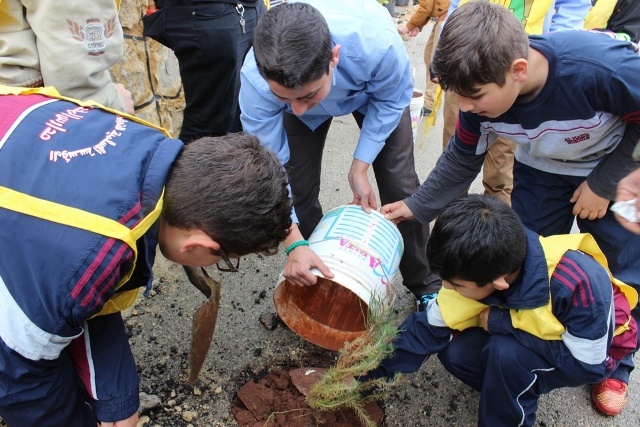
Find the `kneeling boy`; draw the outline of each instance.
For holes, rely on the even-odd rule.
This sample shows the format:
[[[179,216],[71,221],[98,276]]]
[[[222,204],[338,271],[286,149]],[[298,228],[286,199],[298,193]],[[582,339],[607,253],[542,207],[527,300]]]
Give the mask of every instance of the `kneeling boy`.
[[[538,397],[554,389],[598,382],[612,373],[622,358],[636,347],[637,326],[629,310],[638,301],[635,290],[613,278],[607,269],[605,259],[590,234],[561,235],[544,238],[526,229],[514,211],[502,201],[489,196],[470,195],[455,200],[446,207],[435,223],[428,245],[428,253],[431,269],[443,279],[443,288],[435,299],[429,301],[426,311],[413,313],[403,324],[394,355],[384,361],[369,377],[392,376],[397,372],[407,373],[418,370],[429,355],[437,353],[443,365],[450,373],[480,392],[479,425],[534,425]]]

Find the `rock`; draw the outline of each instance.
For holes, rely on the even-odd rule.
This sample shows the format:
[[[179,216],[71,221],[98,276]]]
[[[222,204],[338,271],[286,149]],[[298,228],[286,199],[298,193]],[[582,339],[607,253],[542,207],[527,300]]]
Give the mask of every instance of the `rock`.
[[[203,393],[201,391],[198,387],[194,387],[193,392],[194,395],[199,396]]]
[[[322,368],[316,368],[304,367],[289,371],[290,377],[291,375],[291,380],[295,387],[306,397],[309,393],[311,386],[320,380],[326,371],[328,369]]]
[[[278,321],[278,317],[276,313],[272,312],[265,312],[261,314],[259,319],[261,323],[265,328],[269,330],[273,330],[277,327]]]
[[[150,419],[148,416],[144,415],[140,417],[139,418],[136,427],[142,427],[150,421]]]
[[[215,394],[217,395],[221,394],[223,390],[222,389],[221,387],[217,387],[214,391]]]
[[[140,405],[139,412],[142,414],[148,413],[151,410],[161,406],[161,400],[158,396],[154,395],[149,395],[143,392],[139,393]]]
[[[187,422],[190,422],[197,418],[197,412],[193,411],[184,411],[182,414],[182,419]]]

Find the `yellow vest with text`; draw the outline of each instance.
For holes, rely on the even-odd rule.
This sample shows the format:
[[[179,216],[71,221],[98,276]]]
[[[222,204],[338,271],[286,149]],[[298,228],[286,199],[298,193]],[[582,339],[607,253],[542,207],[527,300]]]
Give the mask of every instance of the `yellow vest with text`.
[[[97,315],[104,315],[123,310],[134,304],[138,296],[140,288],[120,292],[116,291],[129,280],[135,267],[138,253],[136,242],[153,224],[161,214],[163,197],[159,198],[156,207],[135,226],[131,229],[115,220],[92,213],[51,201],[38,198],[0,185],[0,207],[27,215],[88,231],[124,242],[133,251],[134,259],[130,270],[122,276],[115,288],[116,292],[105,304],[102,309]],[[159,130],[169,137],[168,131],[136,117],[103,106],[91,101],[85,102],[61,96],[53,87],[39,88],[25,88],[4,86],[0,85],[0,95],[39,94],[49,97],[69,101],[82,106],[99,108],[125,118]]]

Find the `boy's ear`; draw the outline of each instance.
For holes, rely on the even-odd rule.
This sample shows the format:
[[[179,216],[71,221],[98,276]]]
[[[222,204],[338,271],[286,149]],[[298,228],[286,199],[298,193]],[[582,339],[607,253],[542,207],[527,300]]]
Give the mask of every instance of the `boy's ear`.
[[[181,243],[180,252],[188,252],[198,248],[198,247],[202,247],[210,249],[217,251],[220,249],[220,245],[214,240],[209,236],[201,230],[191,230],[188,236],[185,237]]]
[[[523,58],[518,58],[512,62],[510,70],[515,81],[518,82],[522,82],[526,80],[528,73],[528,63],[527,59]]]
[[[338,65],[339,60],[339,56],[341,48],[341,45],[338,44],[334,46],[332,50],[330,62],[330,66],[334,67]]]
[[[509,274],[504,274],[506,275],[501,276],[496,279],[492,281],[492,285],[495,289],[500,291],[505,290],[509,288],[509,284],[506,280],[507,275]]]

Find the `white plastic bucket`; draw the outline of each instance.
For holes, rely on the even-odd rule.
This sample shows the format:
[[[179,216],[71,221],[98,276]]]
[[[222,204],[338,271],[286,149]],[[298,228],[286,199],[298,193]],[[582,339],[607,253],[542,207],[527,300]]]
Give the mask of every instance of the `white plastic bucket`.
[[[319,277],[317,285],[301,287],[291,284],[281,274],[274,295],[274,303],[281,319],[301,337],[319,346],[333,350],[341,349],[345,341],[352,341],[366,330],[367,307],[372,297],[385,298],[391,293],[391,282],[397,272],[404,248],[402,238],[396,226],[374,210],[369,215],[356,205],[343,205],[328,211],[309,238],[309,246],[329,268],[335,276],[331,280],[323,278],[318,270],[312,271]]]
[[[420,90],[414,88],[412,98],[410,104],[410,110],[411,122],[413,137],[413,141],[415,142],[419,125],[422,118],[422,112],[424,101],[424,93]]]

